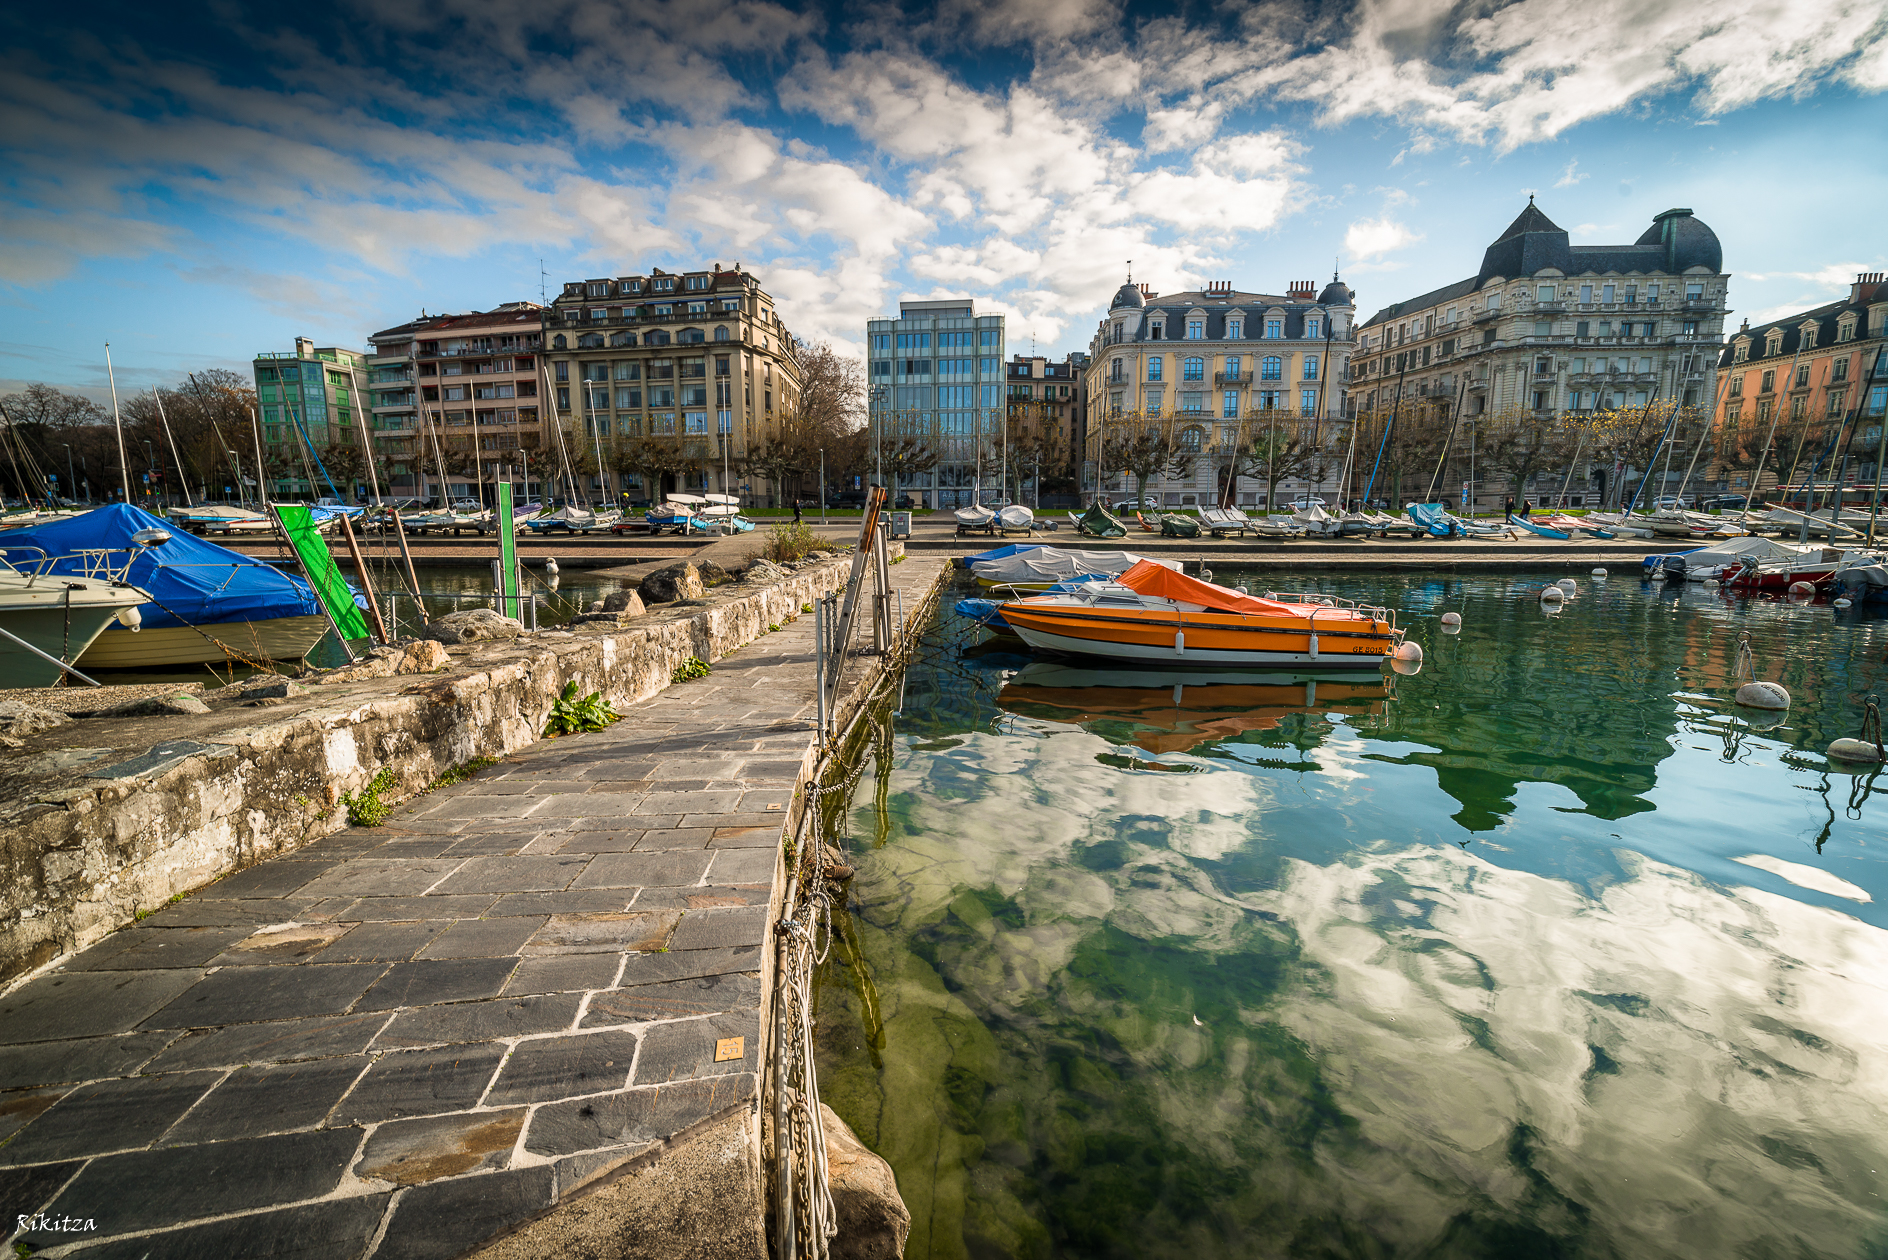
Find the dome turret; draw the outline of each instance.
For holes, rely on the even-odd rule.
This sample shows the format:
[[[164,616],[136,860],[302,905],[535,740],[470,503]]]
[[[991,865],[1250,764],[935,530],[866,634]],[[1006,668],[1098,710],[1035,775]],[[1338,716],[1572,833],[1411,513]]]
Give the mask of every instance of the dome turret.
[[[1145,300],[1140,289],[1130,279],[1116,293],[1109,308],[1111,311],[1126,308],[1144,308]]]
[[[1664,251],[1664,270],[1671,274],[1679,274],[1691,267],[1702,266],[1715,273],[1722,271],[1722,246],[1714,231],[1694,217],[1689,208],[1674,208],[1655,216],[1653,225],[1634,243],[1641,247],[1655,247]]]
[[[1321,292],[1318,299],[1320,304],[1328,306],[1354,306],[1354,292],[1339,279],[1334,271],[1333,279]]]

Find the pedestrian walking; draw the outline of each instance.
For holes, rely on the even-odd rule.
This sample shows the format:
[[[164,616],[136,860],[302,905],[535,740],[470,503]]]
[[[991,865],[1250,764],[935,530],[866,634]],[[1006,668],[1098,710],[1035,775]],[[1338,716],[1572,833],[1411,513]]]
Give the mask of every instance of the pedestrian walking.
[[[798,524],[802,522],[801,500],[796,497],[793,501],[794,523]]]

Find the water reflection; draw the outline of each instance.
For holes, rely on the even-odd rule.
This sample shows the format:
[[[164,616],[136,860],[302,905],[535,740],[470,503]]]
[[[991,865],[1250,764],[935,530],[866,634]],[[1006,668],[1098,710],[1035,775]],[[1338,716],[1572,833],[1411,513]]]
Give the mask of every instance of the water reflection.
[[[1427,616],[1462,610],[1464,633],[1447,639],[1419,620],[1429,668],[1414,678],[1307,680],[1089,677],[973,643],[946,615],[909,684],[896,747],[854,813],[861,849],[853,906],[819,992],[822,1077],[830,1101],[893,1163],[914,1218],[911,1257],[1878,1255],[1888,1228],[1881,1215],[1888,944],[1879,918],[1888,882],[1869,842],[1874,776],[1831,773],[1816,751],[1823,732],[1853,722],[1852,687],[1880,669],[1876,632],[1797,607],[1651,597],[1636,583],[1591,584],[1553,620],[1510,582],[1427,582]],[[1786,716],[1730,711],[1730,650],[1741,629],[1763,639],[1800,700]],[[1340,592],[1411,606],[1407,582],[1383,578],[1380,588]]]

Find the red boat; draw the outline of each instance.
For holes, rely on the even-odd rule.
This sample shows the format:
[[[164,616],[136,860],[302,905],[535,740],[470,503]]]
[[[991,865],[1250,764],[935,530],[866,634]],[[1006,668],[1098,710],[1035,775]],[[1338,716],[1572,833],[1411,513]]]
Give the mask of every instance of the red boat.
[[[1807,582],[1821,592],[1830,586],[1837,571],[1848,567],[1881,563],[1881,556],[1869,551],[1827,547],[1804,554],[1800,559],[1761,562],[1747,560],[1734,569],[1727,569],[1722,579],[1724,588],[1742,591],[1763,590],[1786,591],[1797,582]]]

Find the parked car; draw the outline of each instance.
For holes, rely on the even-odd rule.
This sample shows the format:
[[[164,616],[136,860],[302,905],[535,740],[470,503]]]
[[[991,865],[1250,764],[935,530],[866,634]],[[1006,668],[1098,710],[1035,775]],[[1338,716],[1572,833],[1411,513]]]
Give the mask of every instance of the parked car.
[[[1329,507],[1328,503],[1320,497],[1313,496],[1292,501],[1290,505],[1293,511],[1298,512],[1306,511],[1314,505],[1321,507]]]
[[[1116,512],[1159,509],[1161,505],[1159,498],[1151,495],[1141,499],[1128,499],[1118,502],[1111,509]]]
[[[1745,510],[1748,506],[1748,499],[1746,495],[1730,494],[1721,494],[1703,500],[1700,506],[1707,510]]]
[[[1691,506],[1690,496],[1661,496],[1656,503],[1656,509],[1663,510],[1686,509]]]

